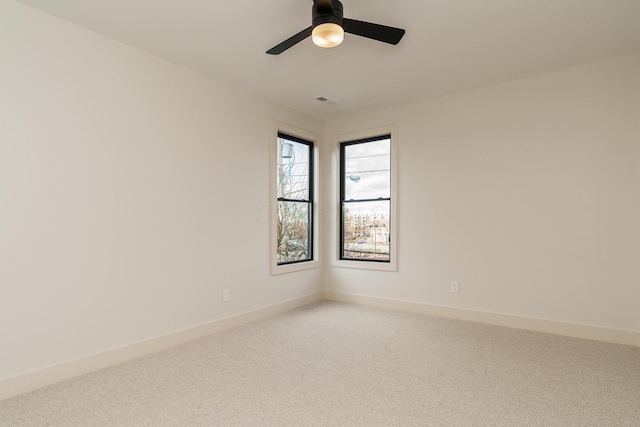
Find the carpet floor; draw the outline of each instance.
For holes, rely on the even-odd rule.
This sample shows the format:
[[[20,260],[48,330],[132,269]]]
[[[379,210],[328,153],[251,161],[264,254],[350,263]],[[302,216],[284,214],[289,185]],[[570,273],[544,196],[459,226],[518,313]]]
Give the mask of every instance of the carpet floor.
[[[402,312],[333,302],[321,302],[185,344],[168,350],[73,379],[0,402],[0,426],[431,426],[640,426],[640,348],[624,346]]]

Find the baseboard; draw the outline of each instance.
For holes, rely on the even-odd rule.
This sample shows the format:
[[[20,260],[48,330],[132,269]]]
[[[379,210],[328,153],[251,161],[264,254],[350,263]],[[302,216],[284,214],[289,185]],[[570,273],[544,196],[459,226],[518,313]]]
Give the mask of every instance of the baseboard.
[[[140,342],[130,345],[74,360],[28,373],[0,380],[0,400],[2,400],[81,375],[154,353],[231,328],[259,320],[323,300],[324,296],[323,292],[314,294],[222,319]]]
[[[525,317],[505,314],[472,310],[407,301],[387,299],[332,291],[325,291],[325,300],[352,303],[401,311],[425,314],[514,328],[554,334],[559,335],[640,347],[640,332],[607,328],[542,319]]]
[[[2,400],[81,375],[164,350],[197,339],[238,326],[259,320],[323,300],[336,301],[438,316],[566,336],[640,347],[640,332],[614,329],[496,313],[479,311],[407,301],[387,299],[332,291],[325,291],[233,316],[122,347],[9,378],[0,380],[0,400]]]

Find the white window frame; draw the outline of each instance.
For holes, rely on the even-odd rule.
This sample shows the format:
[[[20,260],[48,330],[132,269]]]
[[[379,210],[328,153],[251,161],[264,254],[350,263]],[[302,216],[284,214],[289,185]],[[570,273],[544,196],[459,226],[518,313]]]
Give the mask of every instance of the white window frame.
[[[332,137],[332,196],[331,223],[333,232],[331,234],[331,266],[336,267],[384,271],[397,271],[397,245],[398,237],[397,214],[398,192],[397,193],[398,173],[397,161],[398,157],[398,130],[396,124],[339,135]],[[391,181],[390,193],[391,197],[390,216],[390,262],[375,262],[340,259],[341,236],[340,217],[341,206],[340,195],[340,143],[354,141],[377,137],[382,135],[390,135],[391,141],[390,177]]]
[[[270,207],[270,255],[271,275],[277,275],[321,267],[319,237],[320,218],[319,187],[320,183],[319,176],[319,143],[322,137],[311,132],[280,122],[272,121],[270,137]],[[312,237],[313,259],[289,264],[278,265],[277,258],[277,200],[278,196],[277,185],[278,133],[283,133],[309,141],[313,143],[313,188]]]

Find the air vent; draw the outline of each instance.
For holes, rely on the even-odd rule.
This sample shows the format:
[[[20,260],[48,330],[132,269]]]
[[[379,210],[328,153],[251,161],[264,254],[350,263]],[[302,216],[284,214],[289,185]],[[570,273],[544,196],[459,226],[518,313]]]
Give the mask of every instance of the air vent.
[[[319,96],[315,98],[315,99],[324,103],[330,104],[334,104],[335,102],[329,99],[322,96]]]

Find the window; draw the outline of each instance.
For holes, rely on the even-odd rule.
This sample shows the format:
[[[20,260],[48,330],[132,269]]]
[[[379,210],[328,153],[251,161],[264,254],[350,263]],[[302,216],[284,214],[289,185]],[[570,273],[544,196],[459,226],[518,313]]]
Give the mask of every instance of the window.
[[[390,262],[390,223],[391,191],[390,168],[391,147],[390,134],[369,139],[341,143],[340,148],[341,170],[341,248],[340,259],[381,262]]]
[[[276,247],[277,261],[278,265],[313,260],[313,142],[279,132],[277,147],[278,154],[277,163],[277,220]]]
[[[319,136],[297,128],[273,121],[272,125],[271,142],[271,169],[270,191],[272,203],[270,210],[271,258],[271,274],[279,274],[319,267],[318,230],[318,201],[317,155]]]
[[[388,126],[383,128],[343,135],[334,138],[337,160],[336,165],[339,169],[337,174],[336,197],[337,207],[333,222],[336,231],[334,266],[392,271],[396,271],[396,209],[395,205],[397,177],[396,164],[397,150],[396,137],[397,133],[396,126]]]

